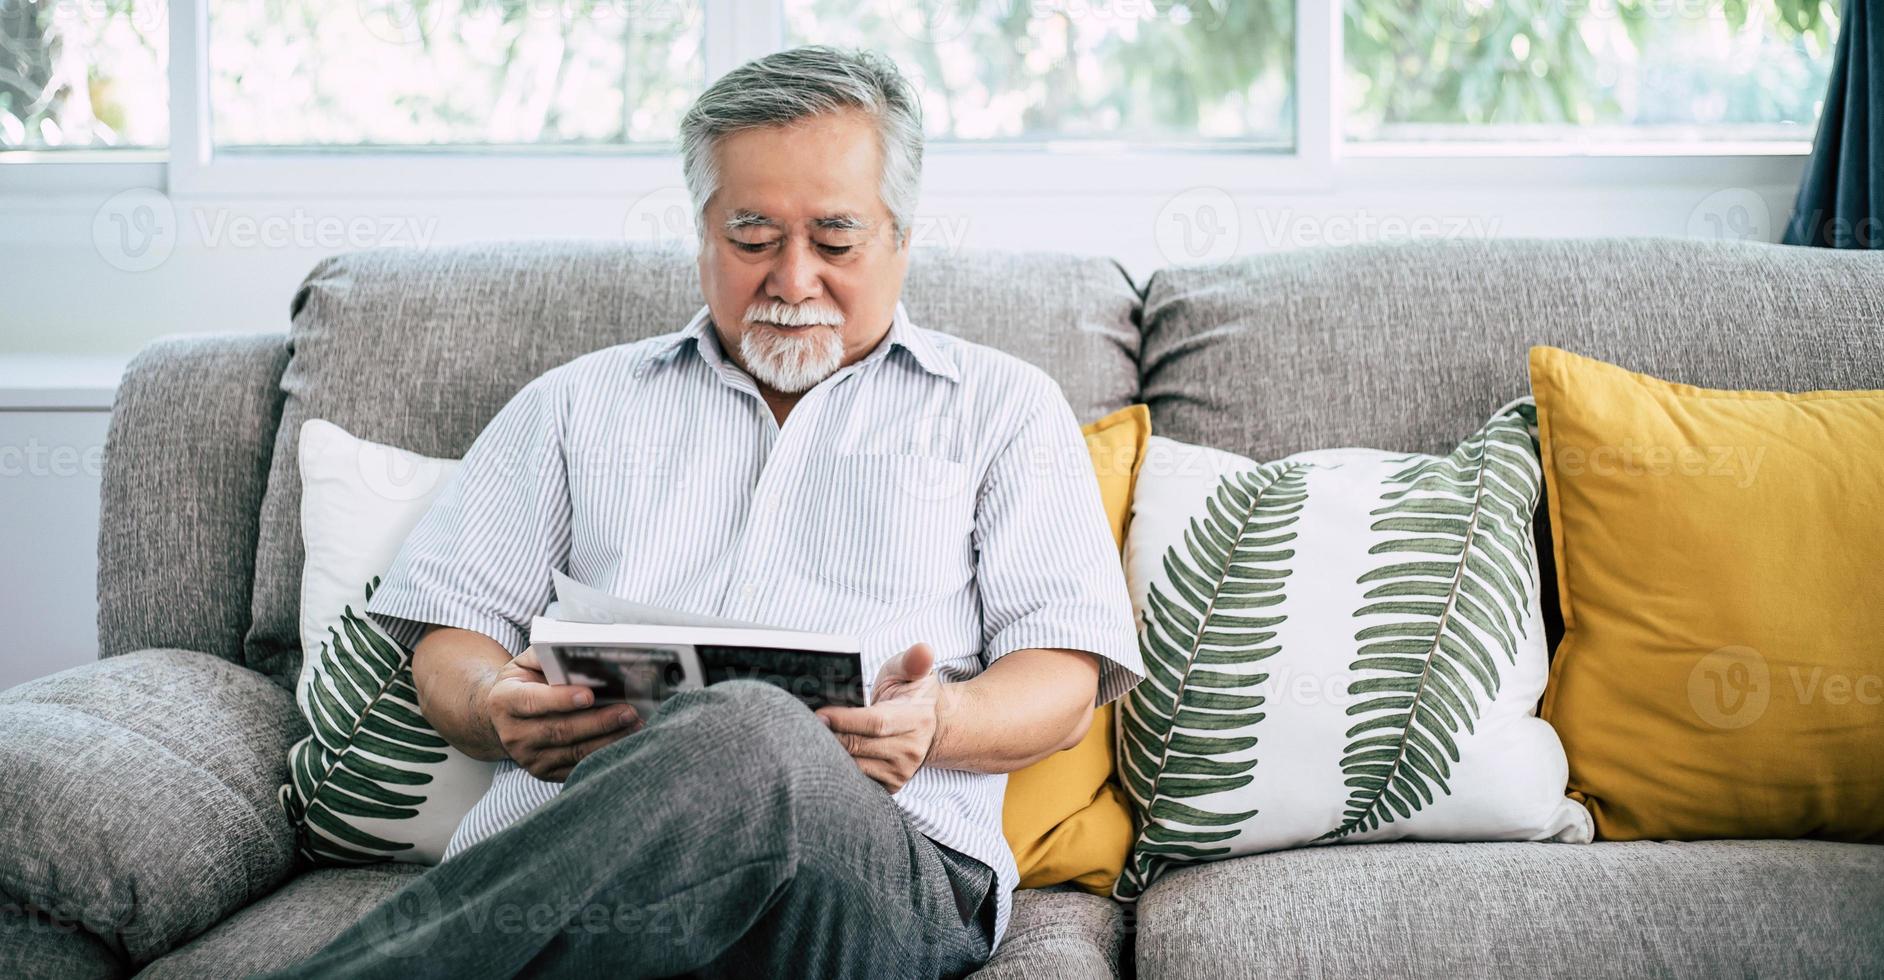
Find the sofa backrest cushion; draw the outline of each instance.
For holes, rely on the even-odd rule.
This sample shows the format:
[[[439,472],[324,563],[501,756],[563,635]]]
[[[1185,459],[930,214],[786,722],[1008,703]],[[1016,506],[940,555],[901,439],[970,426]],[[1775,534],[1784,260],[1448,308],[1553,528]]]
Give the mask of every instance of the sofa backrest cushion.
[[[1353,446],[1432,453],[1448,450],[1508,400],[1528,393],[1527,350],[1536,343],[1557,346],[1669,380],[1716,388],[1783,390],[1884,388],[1884,254],[1694,240],[1606,239],[1543,241],[1511,240],[1369,246],[1287,252],[1223,264],[1161,269],[1146,284],[1143,388],[1156,434],[1270,461],[1303,450]]]
[[[248,664],[291,686],[301,663],[297,623],[302,554],[296,437],[306,419],[324,418],[363,438],[435,457],[458,458],[511,395],[544,371],[594,350],[678,330],[703,303],[692,253],[601,242],[550,241],[348,253],[322,261],[309,275],[293,300],[292,357],[282,377],[284,401],[260,517],[251,623],[244,646]],[[1132,403],[1137,392],[1138,294],[1112,260],[1051,255],[918,251],[903,296],[915,323],[1009,351],[1055,376],[1082,422]]]

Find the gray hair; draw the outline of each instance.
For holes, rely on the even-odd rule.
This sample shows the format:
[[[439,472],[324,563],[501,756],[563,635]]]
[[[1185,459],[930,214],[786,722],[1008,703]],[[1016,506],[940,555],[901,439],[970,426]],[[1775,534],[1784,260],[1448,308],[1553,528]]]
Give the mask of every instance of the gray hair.
[[[785,125],[821,114],[850,110],[863,111],[876,121],[882,162],[879,195],[894,221],[898,245],[908,238],[918,197],[924,140],[920,101],[917,94],[893,62],[875,52],[811,45],[781,51],[747,62],[718,79],[697,98],[679,124],[684,177],[692,202],[696,224],[705,240],[705,207],[720,183],[714,148],[723,136],[749,129]]]

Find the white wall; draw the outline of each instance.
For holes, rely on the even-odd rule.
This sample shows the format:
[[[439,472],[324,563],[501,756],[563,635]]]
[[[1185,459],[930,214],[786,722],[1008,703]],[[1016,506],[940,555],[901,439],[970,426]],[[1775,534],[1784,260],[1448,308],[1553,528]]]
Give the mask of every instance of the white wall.
[[[95,589],[99,493],[98,461],[102,451],[109,414],[93,411],[0,411],[0,542],[0,616],[7,625],[0,641],[0,689],[95,658],[96,654]]]

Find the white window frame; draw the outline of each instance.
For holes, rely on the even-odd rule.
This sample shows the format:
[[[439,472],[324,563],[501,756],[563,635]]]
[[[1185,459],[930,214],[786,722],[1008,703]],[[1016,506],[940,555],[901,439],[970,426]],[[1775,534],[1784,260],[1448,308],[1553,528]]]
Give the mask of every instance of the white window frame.
[[[967,142],[931,142],[925,159],[924,193],[938,195],[1072,196],[1113,193],[1159,195],[1205,185],[1233,193],[1324,192],[1352,186],[1429,186],[1441,182],[1554,182],[1576,186],[1691,182],[1702,172],[1740,182],[1763,177],[1792,181],[1811,142],[1711,143],[1706,141],[1589,143],[1349,142],[1344,135],[1342,4],[1336,0],[1297,0],[1295,20],[1296,85],[1294,152],[1255,152],[1239,147],[1153,148],[1099,140],[992,146]],[[170,144],[167,152],[0,153],[0,196],[153,188],[189,198],[443,197],[606,197],[678,187],[681,173],[673,146],[585,150],[551,147],[469,151],[215,152],[209,128],[208,0],[170,0]],[[706,77],[781,47],[786,33],[778,0],[703,0]]]

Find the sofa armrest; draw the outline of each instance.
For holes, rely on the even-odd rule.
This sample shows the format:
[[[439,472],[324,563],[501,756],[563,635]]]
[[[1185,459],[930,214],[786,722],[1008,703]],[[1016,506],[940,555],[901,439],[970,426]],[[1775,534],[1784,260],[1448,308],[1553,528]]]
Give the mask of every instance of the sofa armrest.
[[[72,669],[0,693],[0,883],[0,906],[70,928],[37,930],[38,956],[55,957],[66,951],[48,946],[105,946],[127,967],[147,961],[194,936],[286,880],[294,866],[293,832],[278,802],[289,747],[308,732],[290,694],[260,674],[205,653],[166,649],[140,651]],[[0,962],[0,975],[27,975],[21,964]],[[28,943],[0,943],[0,954],[17,955]]]
[[[279,334],[194,336],[157,340],[132,359],[118,388],[104,455],[98,546],[99,648],[105,657],[151,648],[180,648],[206,652],[236,663],[244,663],[243,643],[249,620],[259,517],[282,404],[281,376],[290,354],[287,335]]]

